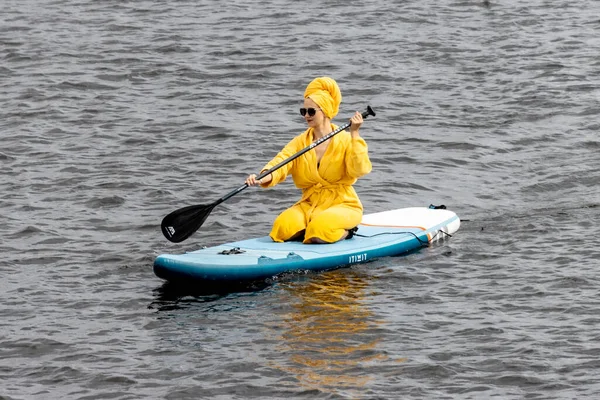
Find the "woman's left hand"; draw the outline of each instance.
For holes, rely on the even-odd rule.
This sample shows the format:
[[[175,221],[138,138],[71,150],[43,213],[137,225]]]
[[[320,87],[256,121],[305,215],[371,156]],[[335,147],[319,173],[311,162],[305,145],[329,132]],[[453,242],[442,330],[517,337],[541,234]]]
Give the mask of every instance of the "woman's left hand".
[[[359,129],[363,122],[363,118],[360,112],[357,111],[354,115],[350,120],[351,122],[350,133],[354,136],[358,136]]]

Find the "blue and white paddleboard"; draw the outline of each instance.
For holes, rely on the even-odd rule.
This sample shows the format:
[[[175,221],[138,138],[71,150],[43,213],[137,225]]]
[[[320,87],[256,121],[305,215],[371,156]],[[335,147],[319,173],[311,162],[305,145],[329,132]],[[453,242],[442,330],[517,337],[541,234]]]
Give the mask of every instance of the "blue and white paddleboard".
[[[460,220],[454,212],[444,209],[436,209],[424,207],[412,207],[364,215],[355,236],[350,239],[331,244],[303,244],[299,242],[275,243],[268,236],[224,244],[178,255],[164,254],[157,257],[154,263],[154,271],[157,276],[168,281],[188,283],[193,282],[229,282],[268,279],[284,272],[299,271],[323,271],[373,260],[382,257],[399,255],[419,248],[429,243],[444,239],[458,230],[460,225]]]

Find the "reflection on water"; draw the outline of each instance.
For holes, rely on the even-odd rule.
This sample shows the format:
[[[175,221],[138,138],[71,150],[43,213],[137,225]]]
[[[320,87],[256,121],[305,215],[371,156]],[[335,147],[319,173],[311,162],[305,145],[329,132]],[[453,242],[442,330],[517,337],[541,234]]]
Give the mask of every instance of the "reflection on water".
[[[281,285],[291,294],[290,298],[298,300],[291,305],[291,311],[283,317],[280,350],[290,362],[286,365],[278,367],[295,376],[303,386],[325,392],[334,392],[341,389],[350,390],[362,387],[372,380],[372,376],[364,373],[363,366],[367,363],[371,363],[386,358],[377,348],[377,324],[365,301],[371,277],[350,269],[341,269],[313,276],[307,281],[295,281]]]
[[[150,309],[155,309],[159,311],[167,311],[185,308],[193,304],[210,302],[214,302],[222,298],[232,294],[259,292],[272,285],[268,282],[264,281],[253,281],[238,284],[232,283],[224,284],[220,285],[216,283],[197,284],[191,284],[188,286],[166,282],[160,287],[154,290],[155,296],[155,300],[147,307]]]

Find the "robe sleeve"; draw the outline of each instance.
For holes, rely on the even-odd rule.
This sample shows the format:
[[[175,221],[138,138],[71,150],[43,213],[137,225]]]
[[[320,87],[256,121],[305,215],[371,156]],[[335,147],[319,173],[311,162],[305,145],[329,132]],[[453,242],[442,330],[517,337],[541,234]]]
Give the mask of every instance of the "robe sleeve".
[[[352,178],[356,179],[367,174],[373,169],[368,154],[368,148],[366,142],[361,136],[357,138],[351,138],[350,144],[347,150],[345,161],[348,175]]]
[[[261,173],[277,165],[277,164],[290,157],[299,151],[299,144],[300,142],[298,136],[289,142],[273,159],[262,168]],[[293,160],[292,162],[286,164],[277,170],[272,173],[272,179],[269,183],[261,184],[261,187],[265,188],[274,186],[281,182],[283,182],[289,174],[293,164]]]

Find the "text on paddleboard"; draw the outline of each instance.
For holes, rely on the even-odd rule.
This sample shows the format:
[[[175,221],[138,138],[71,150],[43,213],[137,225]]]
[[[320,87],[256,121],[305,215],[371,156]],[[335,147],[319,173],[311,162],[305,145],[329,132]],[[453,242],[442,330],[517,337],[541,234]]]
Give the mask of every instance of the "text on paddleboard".
[[[353,263],[364,262],[367,260],[367,253],[363,253],[359,254],[351,255],[349,257],[349,263]]]

